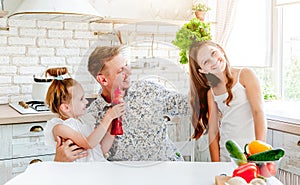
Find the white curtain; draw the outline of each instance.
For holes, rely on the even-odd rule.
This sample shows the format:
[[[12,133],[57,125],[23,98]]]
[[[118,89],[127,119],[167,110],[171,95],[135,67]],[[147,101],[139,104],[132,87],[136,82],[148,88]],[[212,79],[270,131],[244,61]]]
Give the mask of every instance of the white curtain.
[[[216,31],[214,40],[218,43],[223,47],[225,48],[231,32],[234,25],[235,16],[239,0],[216,0],[216,22],[217,22],[215,31]]]

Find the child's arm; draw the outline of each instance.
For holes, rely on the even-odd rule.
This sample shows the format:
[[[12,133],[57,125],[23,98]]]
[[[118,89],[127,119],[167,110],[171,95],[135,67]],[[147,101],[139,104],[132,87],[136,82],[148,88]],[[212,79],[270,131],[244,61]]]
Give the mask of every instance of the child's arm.
[[[254,121],[255,133],[256,139],[259,140],[266,141],[267,129],[267,123],[264,112],[263,107],[263,103],[264,103],[259,82],[259,81],[252,70],[245,68],[242,71],[240,78],[241,84],[245,86],[247,97],[249,101],[251,108]]]
[[[208,102],[208,122],[209,126],[208,133],[209,143],[209,147],[211,159],[211,161],[216,162],[220,161],[220,157],[219,136],[219,130],[218,126],[219,120],[218,115],[218,109],[210,90],[209,90],[207,94]]]
[[[110,149],[114,141],[115,137],[115,135],[112,135],[110,134],[111,130],[111,126],[112,128],[111,124],[110,124],[105,135],[101,141],[100,144],[101,142],[101,148],[104,155],[108,152],[109,152]],[[109,111],[114,111],[109,109],[107,113],[106,112],[106,116],[107,114],[111,114],[112,113]],[[124,114],[125,109],[123,108],[122,114]],[[124,104],[123,102],[122,104]]]
[[[108,110],[108,111],[104,117],[100,125],[87,137],[84,136],[78,132],[74,130],[68,126],[61,124],[57,124],[53,129],[53,133],[55,137],[58,136],[65,139],[70,139],[77,145],[85,149],[89,149],[94,147],[98,144],[100,143],[112,121],[114,119],[118,117],[123,116],[122,115],[124,111],[124,103],[123,103],[116,105]]]
[[[74,143],[80,147],[84,148],[85,149],[89,149],[90,147],[87,140],[85,136],[84,136],[80,133],[76,131],[70,127],[66,125],[62,124],[57,124],[53,129],[52,131],[55,138],[58,136],[64,139],[71,139]]]
[[[109,152],[110,149],[114,141],[115,137],[115,135],[112,135],[110,134],[111,126],[110,127],[107,131],[105,135],[101,141],[100,144],[101,142],[101,148],[104,155]]]
[[[93,146],[100,143],[102,140],[110,126],[113,119],[117,118],[123,115],[124,113],[125,108],[124,103],[120,103],[120,104],[115,105],[107,111],[103,119],[100,124],[95,130],[88,138],[89,143],[93,144]],[[97,130],[99,129],[100,131]],[[99,132],[96,132],[97,131]]]

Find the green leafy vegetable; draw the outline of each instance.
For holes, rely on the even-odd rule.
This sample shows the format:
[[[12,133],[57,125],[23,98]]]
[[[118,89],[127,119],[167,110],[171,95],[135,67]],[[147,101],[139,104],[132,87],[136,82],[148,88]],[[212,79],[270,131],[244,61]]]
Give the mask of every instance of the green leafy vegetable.
[[[210,31],[210,23],[206,22],[204,22],[196,18],[193,18],[187,23],[183,25],[181,29],[176,32],[176,39],[171,42],[180,49],[180,54],[179,54],[181,58],[180,61],[181,64],[185,64],[188,63],[188,59],[186,53],[188,50],[189,52],[190,47],[194,41],[201,41],[210,40],[212,39]]]

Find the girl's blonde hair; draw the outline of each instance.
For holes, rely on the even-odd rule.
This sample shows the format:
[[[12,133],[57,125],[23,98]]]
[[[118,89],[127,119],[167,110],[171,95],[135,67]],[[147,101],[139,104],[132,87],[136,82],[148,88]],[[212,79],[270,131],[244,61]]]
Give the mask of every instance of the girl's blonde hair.
[[[70,102],[72,98],[71,93],[67,90],[71,87],[79,83],[75,80],[69,77],[68,78],[64,77],[68,74],[68,69],[65,67],[59,67],[57,68],[51,68],[49,69],[45,72],[46,76],[52,76],[53,80],[51,84],[48,89],[45,102],[49,105],[50,110],[54,113],[56,113],[62,116],[62,114],[60,111],[60,105],[64,103],[68,103]]]
[[[230,70],[230,65],[227,57],[223,48],[219,45],[211,41],[204,41],[200,42],[194,42],[189,51],[189,60],[190,82],[190,95],[191,97],[190,102],[192,110],[192,116],[191,120],[194,128],[194,133],[192,137],[198,140],[202,134],[208,132],[208,119],[209,113],[208,108],[207,93],[210,88],[215,86],[219,83],[219,79],[215,75],[211,74],[204,74],[197,72],[200,68],[197,62],[198,58],[198,53],[201,48],[206,45],[214,46],[220,49],[223,53],[226,60],[226,64],[225,73],[227,80],[226,84],[226,88],[228,93],[228,96],[225,102],[228,106],[232,99],[233,95],[231,90],[233,83],[233,79],[232,74]]]

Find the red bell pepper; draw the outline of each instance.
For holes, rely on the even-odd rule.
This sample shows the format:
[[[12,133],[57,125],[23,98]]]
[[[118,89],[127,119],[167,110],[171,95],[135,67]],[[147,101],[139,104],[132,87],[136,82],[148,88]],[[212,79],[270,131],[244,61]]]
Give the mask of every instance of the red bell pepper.
[[[247,163],[242,165],[241,165],[233,171],[233,175],[232,175],[233,177],[237,176],[241,177],[247,181],[248,184],[252,179],[259,177],[258,176],[257,167],[255,163]]]

